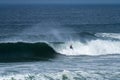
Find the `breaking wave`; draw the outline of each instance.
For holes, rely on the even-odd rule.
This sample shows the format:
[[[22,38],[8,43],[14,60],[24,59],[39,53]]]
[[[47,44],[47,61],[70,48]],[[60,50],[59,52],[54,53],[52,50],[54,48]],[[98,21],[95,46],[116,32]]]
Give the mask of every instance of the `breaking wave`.
[[[45,41],[43,42],[39,41],[35,42],[25,40],[21,42],[13,41],[1,41],[0,44],[0,61],[20,61],[33,60],[48,59],[55,58],[55,57],[58,53],[64,55],[76,55],[74,56],[83,55],[94,56],[103,55],[116,54],[120,54],[120,46],[119,33],[114,34],[110,33],[95,33],[81,32],[83,33],[79,33],[80,37],[76,39],[72,39],[66,40],[59,42],[54,41],[52,42]],[[77,33],[75,33],[70,36],[74,38],[74,36]],[[116,37],[117,39],[117,40],[115,39]],[[72,48],[69,47],[72,46]],[[116,36],[117,35],[119,36]]]

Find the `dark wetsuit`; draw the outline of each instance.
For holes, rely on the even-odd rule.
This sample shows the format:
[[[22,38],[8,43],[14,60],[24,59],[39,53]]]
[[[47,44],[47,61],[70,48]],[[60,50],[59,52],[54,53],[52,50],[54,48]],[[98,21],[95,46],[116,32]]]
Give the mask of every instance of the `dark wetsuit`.
[[[70,49],[73,49],[72,45],[70,45]]]

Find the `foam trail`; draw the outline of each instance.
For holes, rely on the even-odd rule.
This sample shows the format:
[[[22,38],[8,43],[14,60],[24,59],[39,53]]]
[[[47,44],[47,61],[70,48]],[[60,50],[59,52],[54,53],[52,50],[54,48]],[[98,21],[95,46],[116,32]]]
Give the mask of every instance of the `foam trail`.
[[[55,50],[59,53],[66,55],[94,55],[92,56],[96,55],[100,55],[115,54],[120,54],[120,41],[105,40],[102,40],[98,39],[96,40],[88,41],[87,43],[83,43],[79,41],[74,41],[66,42],[65,44],[61,44],[56,46],[57,45],[52,45],[52,46],[54,49]],[[74,46],[73,47],[73,49],[70,49],[70,45]]]

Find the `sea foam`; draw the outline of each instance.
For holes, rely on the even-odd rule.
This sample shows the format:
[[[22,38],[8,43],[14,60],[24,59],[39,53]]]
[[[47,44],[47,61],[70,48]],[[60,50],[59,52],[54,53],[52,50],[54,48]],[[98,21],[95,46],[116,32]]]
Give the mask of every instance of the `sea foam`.
[[[23,74],[25,75],[21,74],[6,76],[2,76],[1,75],[0,80],[117,80],[115,79],[119,80],[120,73],[118,72],[114,73],[110,73],[101,71],[77,71],[73,72],[65,70],[63,72],[51,73],[46,73],[32,74]]]

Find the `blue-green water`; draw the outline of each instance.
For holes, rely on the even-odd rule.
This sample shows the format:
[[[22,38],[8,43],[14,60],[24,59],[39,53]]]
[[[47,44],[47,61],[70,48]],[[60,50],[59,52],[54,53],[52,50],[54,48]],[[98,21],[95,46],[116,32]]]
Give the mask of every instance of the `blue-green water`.
[[[119,80],[120,78],[120,26],[120,6],[116,5],[98,5],[100,6],[94,5],[95,6],[89,5],[33,5],[8,5],[6,6],[0,6],[0,80],[38,80]]]

